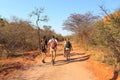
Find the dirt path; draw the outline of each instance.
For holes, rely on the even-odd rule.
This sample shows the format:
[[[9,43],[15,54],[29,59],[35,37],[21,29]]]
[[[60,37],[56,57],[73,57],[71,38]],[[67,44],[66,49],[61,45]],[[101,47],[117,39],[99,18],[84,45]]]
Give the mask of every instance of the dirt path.
[[[84,66],[85,64],[84,62],[88,59],[89,59],[90,56],[86,54],[78,52],[72,52],[71,55],[71,59],[70,61],[66,61],[62,54],[63,53],[59,51],[59,53],[57,55],[56,62],[54,66],[51,64],[51,60],[50,57],[47,57],[46,59],[46,63],[44,64],[40,62],[42,61],[40,61],[37,63],[33,65],[31,65],[22,70],[17,71],[14,75],[15,76],[8,77],[10,78],[5,80],[97,80],[92,74],[91,72],[87,70]]]
[[[71,52],[71,59],[70,61],[66,61],[62,54],[63,53],[62,49],[62,45],[60,42],[59,45],[57,52],[56,62],[54,66],[51,63],[50,54],[48,54],[48,56],[45,61],[47,62],[44,64],[40,61],[41,57],[40,55],[35,58],[35,60],[34,61],[31,55],[35,54],[33,55],[35,55],[39,53],[39,50],[34,51],[26,52],[27,54],[29,53],[30,55],[28,56],[15,58],[9,58],[11,59],[1,61],[1,62],[6,64],[9,63],[14,63],[19,62],[22,66],[17,70],[16,68],[5,70],[0,76],[0,80],[120,80],[120,76],[117,75],[119,74],[114,74],[114,71],[112,67],[103,63],[97,62],[99,61],[94,60],[94,56],[93,56],[91,51],[85,51],[85,50],[80,48],[77,46],[73,45],[74,49],[75,50]],[[6,74],[7,72],[8,74],[4,76],[3,74]]]

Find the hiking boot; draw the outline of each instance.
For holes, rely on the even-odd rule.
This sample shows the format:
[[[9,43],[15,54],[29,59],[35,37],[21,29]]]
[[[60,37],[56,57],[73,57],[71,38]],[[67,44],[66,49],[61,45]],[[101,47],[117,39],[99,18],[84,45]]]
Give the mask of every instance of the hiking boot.
[[[54,65],[55,63],[55,61],[53,60]]]
[[[53,61],[52,59],[52,65],[56,64],[55,63],[54,59]]]
[[[43,58],[42,63],[45,63],[44,59]]]

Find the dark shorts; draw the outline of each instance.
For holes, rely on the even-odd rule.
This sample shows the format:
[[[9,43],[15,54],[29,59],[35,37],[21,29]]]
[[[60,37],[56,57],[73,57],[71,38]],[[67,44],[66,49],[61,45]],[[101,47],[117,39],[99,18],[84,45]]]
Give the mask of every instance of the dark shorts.
[[[46,53],[46,50],[41,50],[42,53]]]

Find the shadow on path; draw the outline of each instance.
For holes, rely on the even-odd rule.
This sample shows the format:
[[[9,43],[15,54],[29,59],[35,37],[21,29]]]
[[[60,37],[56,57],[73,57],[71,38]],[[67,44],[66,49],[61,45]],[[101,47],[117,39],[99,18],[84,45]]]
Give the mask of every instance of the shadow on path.
[[[78,62],[88,60],[90,57],[90,55],[85,55],[83,56],[79,56],[75,58],[71,58],[69,61],[65,60],[57,60],[55,66],[65,65],[66,64],[74,62]]]
[[[85,53],[79,53],[73,52],[72,51],[71,56],[80,55],[85,55]]]
[[[114,75],[113,76],[110,80],[117,80],[118,76],[118,71],[114,71]]]
[[[79,53],[73,52],[69,54],[72,56],[81,55],[85,55],[85,53]],[[56,55],[58,56],[63,56],[63,53],[59,53],[59,54]]]
[[[61,60],[56,60],[54,66],[59,66],[64,65],[70,63],[76,62],[85,61],[89,59],[90,57],[90,55],[86,55],[85,53],[80,53],[72,52],[71,55],[71,57],[69,61],[66,60],[66,58],[64,58]],[[46,64],[40,64],[36,66],[37,67],[37,66],[40,67],[45,67],[47,65],[52,65],[51,61],[49,62],[44,63]],[[36,65],[30,65],[25,67],[24,66],[23,70],[27,70],[31,68],[32,67],[36,67],[34,66]],[[58,55],[57,53],[57,57],[62,56],[63,58],[63,53],[59,53]]]

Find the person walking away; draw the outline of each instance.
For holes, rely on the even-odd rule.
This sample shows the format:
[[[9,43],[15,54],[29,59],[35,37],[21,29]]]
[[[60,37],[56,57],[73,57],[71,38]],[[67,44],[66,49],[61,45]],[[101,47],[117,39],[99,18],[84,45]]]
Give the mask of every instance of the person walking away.
[[[66,59],[69,60],[70,60],[70,53],[72,49],[72,45],[68,37],[65,44],[65,51]]]
[[[49,40],[48,43],[50,46],[50,48],[51,60],[53,66],[55,63],[56,54],[57,46],[57,38],[56,40],[54,36],[51,37],[53,38]]]
[[[47,46],[48,41],[45,35],[43,38],[45,41],[45,45]]]
[[[46,37],[46,36],[43,36],[44,42],[45,40],[46,50],[46,54],[48,50],[48,46],[47,43],[48,45],[48,41]]]
[[[45,63],[46,53],[46,46],[44,38],[41,40],[41,49],[42,59],[42,63]]]

